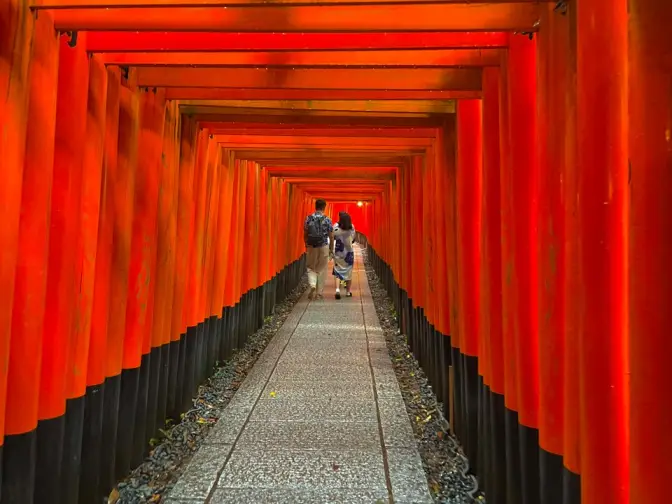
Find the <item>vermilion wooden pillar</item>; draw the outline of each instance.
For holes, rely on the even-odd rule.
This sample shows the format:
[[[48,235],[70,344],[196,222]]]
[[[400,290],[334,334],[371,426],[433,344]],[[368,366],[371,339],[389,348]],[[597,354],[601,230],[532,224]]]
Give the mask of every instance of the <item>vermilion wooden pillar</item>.
[[[527,504],[539,503],[538,422],[539,370],[537,320],[537,255],[536,251],[538,203],[537,187],[538,171],[537,142],[537,113],[536,94],[537,88],[536,39],[529,40],[525,35],[511,35],[508,64],[509,124],[510,153],[506,191],[510,193],[511,227],[503,231],[512,242],[513,256],[505,267],[505,281],[512,285],[513,295],[511,310],[508,315],[513,317],[516,363],[516,374],[519,434],[518,445],[521,474],[521,501]]]
[[[125,345],[127,333],[127,306],[128,302],[131,265],[131,253],[135,207],[134,199],[136,174],[138,165],[140,119],[139,95],[136,89],[130,89],[128,82],[122,82],[120,101],[117,170],[114,179],[114,205],[115,209],[110,300],[110,309],[108,322],[107,365],[107,378],[104,411],[103,440],[104,448],[112,451],[115,455],[110,464],[108,459],[104,460],[101,470],[102,485],[109,488],[116,480],[118,462],[122,461],[122,470],[126,470],[127,454],[120,454],[118,447],[121,441],[125,442],[130,433],[121,431],[119,423],[119,411],[122,406],[122,388],[128,393],[128,383],[122,387],[124,366],[135,349]]]
[[[563,504],[571,504],[580,500],[581,445],[580,438],[580,380],[581,374],[577,369],[580,352],[580,336],[579,332],[581,301],[577,294],[580,290],[581,280],[579,270],[579,223],[577,190],[578,184],[577,149],[577,91],[576,87],[577,55],[576,23],[577,11],[576,4],[568,4],[567,18],[569,34],[566,49],[567,80],[572,84],[565,89],[565,173],[563,181],[564,226],[565,226],[563,303],[565,311],[565,352],[564,367],[563,464],[565,468],[563,479]]]
[[[104,418],[107,339],[110,305],[114,220],[114,181],[117,165],[119,126],[120,70],[115,67],[107,67],[107,91],[104,147],[101,186],[100,217],[98,227],[96,266],[87,372],[87,393],[91,398],[85,405],[85,427],[82,445],[82,474],[80,480],[80,500],[84,502],[91,501],[101,494],[105,493],[101,485],[101,466],[109,457],[107,451],[103,452],[103,434]]]
[[[630,378],[631,395],[630,414],[630,504],[642,504],[654,501],[669,492],[672,469],[672,439],[669,420],[672,416],[672,373],[668,362],[672,352],[672,339],[670,335],[669,309],[672,298],[672,167],[672,38],[670,34],[672,7],[671,3],[652,0],[629,0],[629,65],[628,80],[629,92],[630,224],[629,228]]]
[[[159,168],[161,149],[163,118],[163,106],[156,103],[158,99],[150,90],[140,93],[139,121],[140,127],[134,188],[134,205],[124,340],[119,411],[119,428],[117,440],[117,457],[115,465],[117,476],[121,477],[129,471],[141,445],[140,439],[144,438],[146,414],[146,384],[143,391],[142,364],[148,365],[146,354],[147,344],[142,340],[151,337],[151,321],[147,317],[156,253],[156,219],[160,172]]]
[[[180,122],[178,104],[169,101],[164,104],[164,129],[161,163],[161,185],[159,201],[157,229],[157,257],[152,334],[152,347],[150,361],[150,380],[148,396],[148,411],[146,427],[146,441],[150,440],[164,423],[167,409],[168,381],[170,367],[176,367],[178,362],[171,362],[170,356],[171,326],[171,316],[175,276],[175,260],[177,225],[178,183],[179,174]],[[164,90],[156,90],[164,95]]]
[[[0,283],[3,287],[0,297],[0,362],[5,363],[0,373],[0,452],[4,443],[6,395],[7,389],[7,365],[9,358],[14,286],[18,248],[21,201],[30,90],[29,70],[34,20],[27,17],[25,2],[18,0],[10,0],[0,3],[0,17],[3,21],[3,28],[0,32],[0,118],[0,159],[2,159],[2,184],[0,184],[0,211],[3,217],[3,224],[0,229]]]
[[[480,331],[479,322],[479,277],[481,221],[482,157],[483,153],[482,136],[482,100],[460,100],[457,107],[457,162],[456,191],[458,294],[459,309],[458,326],[462,362],[459,379],[463,395],[461,400],[465,414],[462,436],[462,440],[471,463],[476,465],[478,438],[477,434],[478,410],[478,348]]]
[[[83,155],[82,146],[86,139],[89,61],[81,40],[77,47],[69,47],[67,37],[63,36],[60,41],[60,50],[53,183],[51,202],[51,219],[46,307],[43,340],[43,354],[50,357],[42,360],[40,380],[37,475],[35,500],[60,502],[70,496],[75,467],[63,458],[65,438],[74,430],[68,430],[66,424],[66,391],[68,375],[68,353],[71,346],[76,302],[75,260],[79,236],[81,188]]]
[[[502,281],[502,330],[504,374],[506,481],[507,502],[521,502],[521,476],[518,441],[518,402],[516,342],[514,319],[515,282],[514,269],[514,227],[513,223],[514,181],[511,158],[509,88],[509,59],[507,52],[502,57],[501,68],[500,91],[500,185],[501,231]]]
[[[564,294],[566,255],[564,184],[567,176],[567,122],[568,111],[566,96],[575,89],[570,78],[570,16],[560,15],[549,3],[542,12],[542,29],[538,34],[538,68],[539,82],[537,94],[538,101],[539,153],[538,237],[536,252],[539,262],[539,275],[537,289],[539,300],[538,310],[539,330],[540,386],[539,430],[540,438],[540,488],[543,503],[559,504],[563,503],[563,466],[565,399],[564,388],[566,314]]]
[[[606,502],[613,504],[626,504],[629,492],[627,407],[628,354],[627,347],[628,310],[627,305],[627,201],[628,167],[627,64],[628,6],[626,0],[591,0],[577,3],[577,91],[578,185],[579,241],[578,245],[580,289],[576,294],[580,300],[579,322],[581,383],[580,387],[582,504]]]
[[[7,373],[7,408],[6,413],[4,459],[2,466],[3,502],[32,502],[34,495],[39,390],[49,245],[49,234],[55,134],[59,44],[49,15],[40,17],[35,24],[29,73],[30,78],[21,203],[20,223],[10,351]],[[5,171],[13,170],[3,164],[2,174],[4,184]],[[3,227],[9,224],[3,219]]]
[[[87,97],[86,131],[82,151],[81,197],[76,212],[77,217],[80,221],[75,256],[69,259],[75,262],[75,281],[72,292],[75,303],[72,333],[69,343],[66,390],[66,425],[64,451],[64,502],[75,502],[79,500],[82,442],[85,418],[85,401],[93,300],[96,268],[96,255],[100,206],[101,180],[105,132],[107,88],[107,71],[102,62],[95,56],[89,59],[89,81]],[[100,412],[96,412],[97,420],[100,419]],[[89,406],[93,405],[90,399]]]
[[[483,344],[478,346],[487,354],[487,396],[489,417],[486,423],[488,430],[484,433],[483,444],[489,445],[488,459],[482,464],[487,475],[485,489],[489,501],[495,504],[505,504],[506,488],[504,432],[504,368],[502,326],[501,200],[500,195],[500,88],[501,70],[496,67],[483,69],[483,104],[482,108],[483,136],[483,166],[481,207],[482,229],[480,276],[480,328]]]
[[[178,417],[182,404],[182,388],[185,378],[185,362],[187,321],[185,310],[190,258],[190,241],[192,226],[194,173],[197,136],[197,125],[193,120],[182,117],[182,121],[180,145],[177,214],[175,281],[171,309],[170,329],[171,333],[171,362],[178,362],[175,367],[171,366],[168,383],[167,414],[172,417]]]

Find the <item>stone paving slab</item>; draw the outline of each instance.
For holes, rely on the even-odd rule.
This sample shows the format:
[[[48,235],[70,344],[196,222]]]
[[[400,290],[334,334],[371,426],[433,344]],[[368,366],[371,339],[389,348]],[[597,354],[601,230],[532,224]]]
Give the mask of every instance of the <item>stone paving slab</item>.
[[[257,448],[240,446],[233,452],[217,484],[220,488],[258,488],[325,489],[345,488],[352,489],[360,488],[386,491],[386,486],[383,457],[379,450],[300,450],[285,448],[265,449],[262,455]]]
[[[373,388],[370,384],[362,384],[357,380],[343,381],[337,384],[330,381],[322,380],[294,380],[290,381],[284,380],[270,380],[263,394],[269,395],[272,393],[282,397],[293,398],[312,398],[329,397],[333,398],[346,397],[352,397],[358,399],[365,399],[373,403],[375,399]]]
[[[385,504],[389,502],[387,490],[348,489],[312,489],[308,490],[284,489],[217,489],[209,503],[213,504],[247,504],[254,503],[277,504]]]
[[[283,422],[274,420],[270,422],[249,422],[238,440],[238,445],[256,446],[260,448],[272,448],[285,447],[289,449],[322,450],[333,450],[342,449],[345,445],[350,449],[380,452],[379,428],[376,421],[368,422],[331,422],[327,425],[320,421]]]
[[[169,504],[302,503],[379,504],[393,501],[399,504],[418,504],[432,502],[412,429],[371,297],[360,256],[358,252],[353,277],[353,297],[334,300],[332,288],[325,289],[325,299],[311,302],[304,295],[259,359],[165,502]]]
[[[212,445],[203,447],[195,454],[185,472],[176,484],[171,493],[171,498],[206,499],[210,494],[214,487],[218,475],[223,468],[231,451],[232,445]]]
[[[359,421],[372,422],[377,421],[377,411],[374,403],[367,399],[354,399],[350,397],[344,397],[334,398],[321,398],[274,399],[259,401],[250,417],[250,421],[268,421],[269,419],[292,422],[318,419],[324,422],[355,422]]]

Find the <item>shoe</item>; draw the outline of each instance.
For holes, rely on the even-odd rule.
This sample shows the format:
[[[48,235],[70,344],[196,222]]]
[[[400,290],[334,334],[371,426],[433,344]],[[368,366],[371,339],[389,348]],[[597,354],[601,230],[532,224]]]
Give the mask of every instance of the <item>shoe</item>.
[[[336,291],[335,295],[335,299],[338,300],[342,299],[341,298],[341,294],[340,291]]]
[[[351,292],[347,292],[346,297],[352,297],[352,293]]]

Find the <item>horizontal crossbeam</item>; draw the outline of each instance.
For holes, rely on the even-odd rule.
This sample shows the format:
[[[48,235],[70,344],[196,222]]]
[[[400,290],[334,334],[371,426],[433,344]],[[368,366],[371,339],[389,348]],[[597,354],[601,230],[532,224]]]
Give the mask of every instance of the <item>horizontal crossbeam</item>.
[[[270,109],[298,111],[368,112],[405,113],[428,113],[443,114],[455,112],[455,102],[451,100],[320,100],[182,100],[180,104],[182,112],[189,114],[216,113],[217,109],[238,107],[250,109],[258,109],[260,113]]]
[[[207,7],[178,8],[164,7],[151,9],[134,7],[111,9],[64,9],[52,11],[56,29],[61,31],[74,30],[180,31],[234,32],[344,32],[445,31],[532,31],[539,17],[539,7],[537,3],[519,2],[509,3],[451,3],[429,4],[297,6],[278,6],[217,8]]]
[[[434,67],[471,67],[496,66],[500,63],[501,52],[497,49],[482,50],[478,49],[460,49],[456,50],[442,49],[443,50],[361,51],[270,52],[178,52],[108,53],[100,55],[100,59],[107,64],[130,66],[171,66],[194,67],[198,66],[215,67],[261,67],[266,68],[289,67],[311,67],[315,68],[328,67],[345,67],[349,68],[368,67],[404,67],[411,68]]]
[[[479,98],[481,94],[480,90],[387,90],[363,90],[341,89],[337,90],[313,89],[254,88],[213,88],[191,87],[172,87],[166,89],[166,99],[173,100],[445,100]]]
[[[86,42],[88,51],[100,53],[111,52],[211,52],[233,51],[244,52],[321,51],[334,50],[339,51],[364,50],[368,51],[387,50],[441,49],[478,48],[500,48],[508,46],[508,34],[503,32],[431,32],[349,33],[280,33],[276,32],[258,33],[166,32],[102,32],[88,32]]]
[[[179,68],[139,67],[137,71],[137,84],[141,87],[179,87],[254,88],[331,89],[424,90],[481,90],[481,69],[420,69],[409,71],[402,71],[394,69],[297,69],[293,70],[261,69],[193,68]]]

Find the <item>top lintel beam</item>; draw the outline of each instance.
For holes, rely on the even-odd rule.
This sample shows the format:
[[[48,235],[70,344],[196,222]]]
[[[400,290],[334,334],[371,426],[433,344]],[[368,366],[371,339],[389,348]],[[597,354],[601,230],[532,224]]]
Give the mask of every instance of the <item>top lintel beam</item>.
[[[369,5],[319,5],[239,7],[222,8],[202,7],[181,7],[97,9],[69,9],[51,10],[56,30],[63,31],[91,31],[108,30],[131,31],[280,32],[352,32],[439,31],[533,31],[539,17],[539,4],[521,1],[509,3],[468,3]]]
[[[58,9],[106,9],[129,8],[191,8],[198,7],[205,8],[210,7],[263,6],[269,4],[269,0],[29,0],[30,7],[35,10]],[[274,0],[273,5],[329,5],[356,4],[365,5],[388,4],[407,3],[409,0]],[[415,4],[434,3],[437,0],[414,0]],[[490,3],[504,3],[510,0],[489,0]],[[465,0],[448,0],[452,3],[463,3]],[[518,0],[524,2],[534,3],[539,0]]]
[[[243,52],[266,51],[270,52],[291,51],[349,51],[412,50],[482,48],[502,48],[508,46],[508,34],[503,32],[403,32],[381,33],[237,33],[183,32],[109,32],[104,31],[87,33],[87,51],[100,53],[111,52],[216,52]]]

